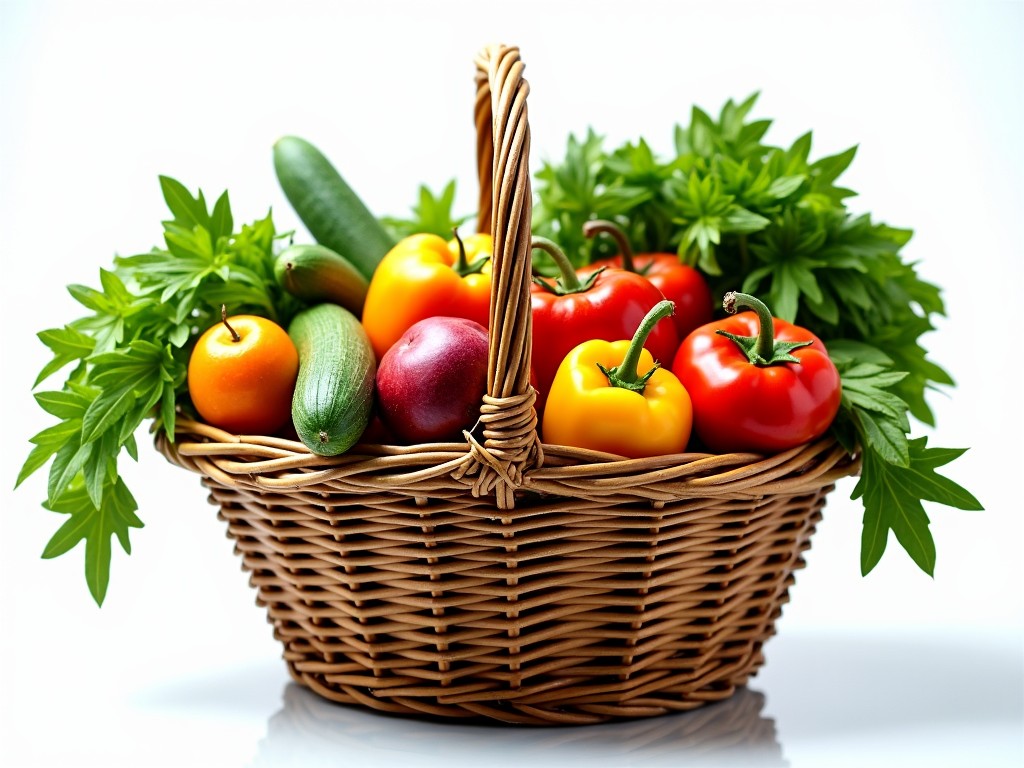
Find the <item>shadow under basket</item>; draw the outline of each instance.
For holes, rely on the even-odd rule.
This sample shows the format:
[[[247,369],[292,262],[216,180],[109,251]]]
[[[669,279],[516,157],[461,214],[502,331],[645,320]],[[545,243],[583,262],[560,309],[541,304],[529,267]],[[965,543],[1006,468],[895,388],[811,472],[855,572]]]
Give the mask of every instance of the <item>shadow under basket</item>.
[[[693,709],[729,697],[762,664],[762,645],[770,636],[834,481],[857,471],[857,459],[828,437],[769,457],[746,454],[682,454],[634,460],[541,442],[530,379],[532,339],[528,90],[518,49],[492,44],[477,57],[475,114],[480,191],[478,230],[493,234],[488,389],[480,409],[479,438],[467,432],[465,442],[403,446],[361,444],[336,457],[316,456],[300,443],[273,437],[232,435],[198,422],[179,419],[174,443],[158,434],[157,444],[170,461],[202,475],[284,650],[284,657],[295,680],[328,699],[399,714],[537,724],[582,724]]]

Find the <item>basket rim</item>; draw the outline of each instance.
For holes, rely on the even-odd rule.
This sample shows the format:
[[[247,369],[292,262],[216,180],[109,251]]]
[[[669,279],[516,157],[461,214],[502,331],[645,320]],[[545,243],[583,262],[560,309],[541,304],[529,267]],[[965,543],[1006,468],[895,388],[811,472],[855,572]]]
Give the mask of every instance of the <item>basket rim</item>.
[[[519,478],[508,478],[520,493],[612,500],[629,496],[658,503],[711,496],[745,498],[808,493],[860,472],[860,456],[845,449],[834,437],[827,436],[775,454],[686,452],[636,459],[567,446],[544,444],[545,465],[526,470]],[[367,494],[384,490],[416,497],[430,497],[432,491],[470,488],[475,496],[486,495],[490,489],[479,486],[478,460],[472,441],[405,445],[361,442],[345,453],[330,457],[314,454],[302,442],[276,436],[238,435],[189,418],[178,418],[173,442],[160,430],[154,438],[157,447],[169,461],[232,486],[245,486],[260,490],[286,492],[332,482],[359,483]]]

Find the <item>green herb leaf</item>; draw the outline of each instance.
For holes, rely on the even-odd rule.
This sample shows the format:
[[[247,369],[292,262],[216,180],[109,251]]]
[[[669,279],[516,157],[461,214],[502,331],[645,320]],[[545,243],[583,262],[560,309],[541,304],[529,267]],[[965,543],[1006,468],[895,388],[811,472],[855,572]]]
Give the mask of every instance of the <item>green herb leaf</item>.
[[[43,552],[43,558],[52,558],[65,554],[82,541],[86,541],[85,568],[87,584],[97,604],[102,605],[109,583],[111,552],[111,536],[116,535],[125,551],[130,554],[129,528],[142,528],[144,524],[135,514],[137,504],[124,482],[119,478],[109,486],[105,496],[107,502],[101,509],[92,502],[80,479],[56,500],[44,506],[51,511],[69,515],[68,519],[51,538]]]
[[[70,363],[84,359],[92,353],[95,346],[95,340],[87,334],[78,331],[69,325],[59,329],[52,329],[40,332],[37,337],[54,353],[53,359],[44,367],[33,385],[37,386],[43,381]]]
[[[936,473],[935,469],[948,463],[962,454],[962,449],[927,448],[927,438],[922,437],[909,441],[909,461],[906,467],[894,466],[873,450],[865,450],[863,473],[853,492],[852,498],[864,497],[865,511],[861,561],[862,573],[866,575],[876,566],[885,549],[890,530],[919,567],[930,575],[934,575],[935,548],[922,500],[931,501],[964,510],[980,511],[984,508],[974,496],[950,479]]]
[[[407,219],[395,218],[383,218],[382,222],[396,240],[415,234],[435,234],[447,240],[451,238],[453,229],[460,226],[470,219],[470,215],[454,217],[453,212],[456,193],[456,182],[453,178],[446,185],[440,194],[436,194],[425,185],[420,185],[417,204],[412,207],[412,217]]]

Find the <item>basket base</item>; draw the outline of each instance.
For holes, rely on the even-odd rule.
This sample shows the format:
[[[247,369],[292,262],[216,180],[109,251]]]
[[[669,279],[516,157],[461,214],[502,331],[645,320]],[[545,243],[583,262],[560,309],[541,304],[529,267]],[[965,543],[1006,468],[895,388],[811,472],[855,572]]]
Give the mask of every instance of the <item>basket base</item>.
[[[576,725],[650,717],[691,710],[730,698],[763,664],[762,644],[772,635],[831,486],[803,496],[724,504],[720,510],[684,502],[653,510],[630,505],[564,511],[564,507],[523,506],[497,520],[436,504],[391,500],[376,506],[278,504],[275,495],[208,483],[262,607],[266,608],[292,678],[325,699],[397,715],[527,725]]]
[[[749,679],[763,663],[763,655],[758,651],[751,663],[749,672],[734,675],[735,684],[721,685],[701,691],[689,691],[676,698],[668,698],[671,692],[670,681],[665,681],[666,688],[658,693],[643,697],[642,701],[626,705],[604,704],[576,705],[571,708],[566,705],[549,708],[522,705],[504,706],[499,703],[464,703],[460,706],[444,705],[441,696],[431,701],[412,698],[379,698],[372,689],[326,684],[322,676],[300,673],[294,664],[287,664],[288,671],[297,683],[330,702],[343,705],[352,705],[391,715],[438,721],[539,726],[588,725],[609,722],[655,717],[694,710],[728,700],[742,690]]]
[[[322,765],[325,755],[345,754],[359,765],[400,765],[429,752],[453,757],[456,764],[494,764],[496,751],[508,754],[503,764],[581,764],[654,766],[703,765],[748,765],[754,757],[757,766],[786,766],[774,721],[764,715],[765,697],[759,692],[742,687],[725,701],[690,712],[666,717],[606,724],[594,729],[527,728],[524,739],[503,736],[500,727],[488,722],[470,723],[421,717],[399,718],[327,701],[300,686],[289,683],[283,694],[283,706],[269,721],[266,738],[260,743],[255,765]]]

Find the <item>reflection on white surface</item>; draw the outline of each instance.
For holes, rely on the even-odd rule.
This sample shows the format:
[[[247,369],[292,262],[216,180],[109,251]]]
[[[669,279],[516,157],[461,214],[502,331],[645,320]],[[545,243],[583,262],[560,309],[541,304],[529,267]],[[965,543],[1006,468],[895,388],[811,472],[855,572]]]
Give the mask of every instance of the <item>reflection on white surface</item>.
[[[122,648],[109,644],[89,647],[91,665],[80,669],[74,686],[40,685],[40,662],[7,666],[0,694],[0,766],[7,768],[67,767],[314,768],[322,767],[565,768],[576,765],[597,768],[715,767],[862,768],[1022,768],[1024,761],[1024,659],[1020,629],[786,631],[766,645],[766,665],[750,685],[726,701],[696,711],[640,720],[575,727],[534,727],[462,724],[391,716],[329,702],[290,681],[276,650],[225,664],[195,655],[163,656],[144,667],[126,667]],[[26,658],[37,652],[26,646]]]
[[[1018,633],[931,632],[885,633],[860,631],[785,633],[768,644],[766,666],[752,684],[727,701],[691,712],[640,720],[579,727],[514,727],[437,722],[384,715],[361,708],[334,704],[291,682],[284,687],[280,709],[270,718],[250,768],[335,765],[384,766],[609,766],[710,766],[816,768],[824,766],[902,766],[1005,768],[1024,766],[1024,658]]]
[[[524,766],[578,764],[593,766],[786,766],[773,721],[762,714],[766,697],[755,690],[741,689],[730,699],[695,711],[639,720],[578,727],[512,727],[427,721],[384,715],[330,702],[292,682],[284,691],[283,706],[270,720],[252,768],[267,768],[271,766],[332,766],[363,754],[367,760],[359,765],[519,765]]]
[[[846,630],[783,633],[767,645],[766,664],[755,683],[767,694],[766,712],[775,718],[785,755],[795,768],[887,766],[942,768],[1019,768],[1024,765],[1024,650],[1020,631],[987,631],[977,628],[931,628],[911,631]]]
[[[909,633],[885,633],[869,631],[783,633],[766,645],[766,664],[756,679],[756,686],[768,692],[768,711],[778,719],[782,736],[787,739],[832,738],[843,739],[893,730],[907,734],[919,729],[935,731],[1004,723],[1024,734],[1024,653],[1020,635],[985,633],[969,629],[956,631],[933,630]]]

